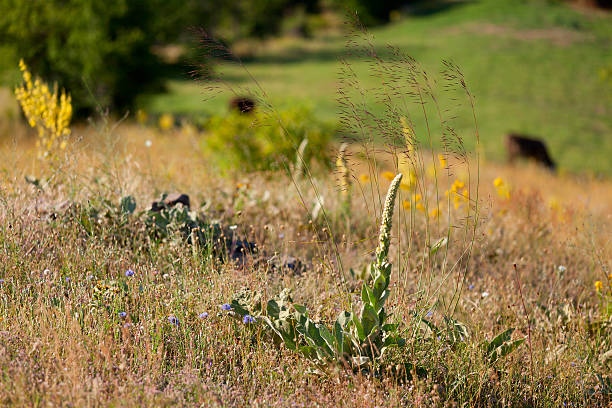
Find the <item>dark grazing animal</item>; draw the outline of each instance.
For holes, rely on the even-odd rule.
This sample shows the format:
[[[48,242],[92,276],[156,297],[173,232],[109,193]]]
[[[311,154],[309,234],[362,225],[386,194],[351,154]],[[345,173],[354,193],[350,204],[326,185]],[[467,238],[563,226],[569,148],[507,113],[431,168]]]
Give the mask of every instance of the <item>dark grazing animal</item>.
[[[255,100],[249,97],[240,97],[236,96],[230,100],[229,105],[230,110],[236,110],[240,113],[249,113],[254,110],[255,106]]]
[[[173,193],[172,194],[163,196],[161,201],[157,201],[153,202],[150,211],[154,212],[158,212],[164,209],[168,209],[180,203],[185,207],[190,208],[190,199],[187,194]]]
[[[505,143],[509,162],[513,163],[520,158],[531,159],[540,164],[548,168],[552,171],[556,171],[556,165],[549,155],[548,150],[544,142],[541,140],[525,135],[511,133],[505,136]]]

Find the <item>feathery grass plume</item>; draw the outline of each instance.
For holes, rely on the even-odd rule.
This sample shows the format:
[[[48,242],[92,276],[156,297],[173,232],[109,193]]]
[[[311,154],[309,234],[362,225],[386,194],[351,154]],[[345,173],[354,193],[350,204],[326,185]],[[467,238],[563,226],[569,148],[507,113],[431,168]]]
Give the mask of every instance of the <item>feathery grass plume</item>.
[[[51,91],[50,86],[39,78],[32,81],[32,75],[24,61],[20,59],[19,66],[23,79],[23,84],[15,88],[15,95],[30,126],[37,129],[38,135],[37,146],[39,159],[53,158],[59,150],[64,150],[67,145],[66,139],[71,133],[69,126],[72,114],[71,96],[63,90],[59,92],[56,83]]]
[[[297,179],[301,178],[304,174],[305,167],[304,156],[306,149],[308,145],[308,139],[309,138],[305,137],[300,144],[297,150],[294,171],[294,177]]]

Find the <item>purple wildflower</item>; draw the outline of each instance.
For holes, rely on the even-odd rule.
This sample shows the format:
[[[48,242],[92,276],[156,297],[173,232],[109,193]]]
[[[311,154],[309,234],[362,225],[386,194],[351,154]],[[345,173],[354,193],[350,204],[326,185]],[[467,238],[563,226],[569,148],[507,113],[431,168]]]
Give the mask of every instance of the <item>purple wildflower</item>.
[[[221,307],[222,310],[227,311],[231,310],[231,305],[227,304],[223,304]]]
[[[124,318],[128,315],[127,314],[125,311],[120,312],[118,313],[119,317]]]
[[[136,273],[133,270],[129,269],[125,272],[125,276],[128,277],[130,277],[134,275]]]
[[[208,313],[206,312],[202,312],[199,316],[200,319],[204,319],[208,317]]]
[[[179,322],[178,318],[177,318],[174,316],[169,316],[168,319],[171,324],[174,325],[178,326]]]
[[[246,324],[253,323],[255,322],[255,318],[247,314],[243,318],[243,323]]]

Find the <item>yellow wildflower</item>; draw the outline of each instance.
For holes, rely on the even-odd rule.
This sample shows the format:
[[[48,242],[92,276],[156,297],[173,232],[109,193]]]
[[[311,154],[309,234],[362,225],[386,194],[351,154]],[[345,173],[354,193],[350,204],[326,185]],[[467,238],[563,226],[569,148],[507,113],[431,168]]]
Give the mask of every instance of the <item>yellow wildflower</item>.
[[[418,210],[422,212],[425,212],[425,208],[421,203],[417,203],[415,207]]]
[[[422,198],[421,194],[416,193],[412,195],[412,199],[415,203],[419,202]]]
[[[381,176],[389,181],[391,181],[395,178],[395,174],[389,171],[386,171],[382,173]]]
[[[503,198],[508,199],[510,198],[510,192],[509,188],[505,183],[500,177],[497,177],[494,181],[493,183],[496,189],[498,195]]]
[[[431,210],[429,214],[430,218],[437,218],[440,214],[440,210],[437,208],[435,208]]]
[[[601,292],[601,291],[603,288],[603,282],[601,281],[596,281],[594,285],[595,285],[595,288],[597,292]]]
[[[510,193],[508,189],[506,188],[502,188],[498,190],[498,195],[503,198],[508,199],[510,199]]]
[[[410,210],[411,206],[411,202],[408,200],[403,200],[402,203],[403,208],[406,210]]]
[[[444,155],[440,154],[439,153],[438,157],[440,164],[441,168],[443,168],[443,169],[447,167],[447,161]]]
[[[362,174],[359,176],[359,180],[364,184],[369,182],[370,180],[370,178],[368,174]]]
[[[551,197],[548,202],[548,206],[550,210],[555,211],[559,210],[559,204],[558,200],[555,197]]]
[[[445,191],[445,196],[447,197],[451,196],[452,197],[455,209],[457,209],[461,206],[464,201],[467,202],[469,201],[469,193],[467,188],[464,188],[460,194],[459,190],[465,186],[465,183],[459,180],[455,180],[451,186],[449,190]]]
[[[165,131],[171,129],[174,125],[174,117],[170,114],[166,113],[162,115],[161,115],[158,122],[160,129]]]
[[[456,180],[455,180],[452,186],[453,191],[457,191],[465,186],[465,183],[462,181],[458,179]]]

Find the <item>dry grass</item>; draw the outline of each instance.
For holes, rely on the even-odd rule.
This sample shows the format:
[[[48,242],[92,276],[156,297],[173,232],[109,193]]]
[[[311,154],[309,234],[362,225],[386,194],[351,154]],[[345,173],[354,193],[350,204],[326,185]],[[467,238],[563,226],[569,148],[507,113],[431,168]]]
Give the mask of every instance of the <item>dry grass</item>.
[[[71,148],[66,162],[43,191],[25,182],[24,175],[44,173],[34,166],[28,140],[5,144],[1,150],[0,231],[0,361],[0,405],[5,406],[447,406],[559,406],[571,402],[575,406],[608,406],[609,396],[604,395],[595,374],[610,375],[600,356],[612,347],[610,329],[601,328],[600,301],[593,284],[597,279],[606,282],[612,263],[612,184],[608,181],[557,177],[532,166],[510,168],[490,163],[482,164],[480,194],[482,213],[464,288],[455,317],[466,324],[471,334],[467,347],[453,350],[441,343],[422,350],[413,344],[409,358],[426,367],[429,376],[406,383],[337,369],[324,376],[310,374],[310,363],[285,349],[275,347],[220,313],[220,309],[242,285],[272,294],[282,287],[294,288],[294,297],[324,319],[340,307],[337,269],[322,225],[311,223],[291,181],[282,173],[220,176],[200,157],[195,134],[179,130],[162,133],[126,123],[111,131],[109,127],[74,129],[83,138]],[[185,191],[203,211],[256,242],[266,257],[292,255],[306,262],[303,274],[274,273],[264,263],[228,264],[204,256],[185,244],[170,242],[155,244],[131,235],[132,246],[85,234],[80,224],[70,217],[48,218],[49,209],[64,201],[83,203],[104,197],[116,202],[128,193],[136,197],[140,211],[162,192]],[[387,187],[386,181],[362,184],[365,199],[355,194],[349,220],[333,216],[341,206],[331,173],[314,175],[332,220],[338,252],[345,265],[359,268],[371,260],[377,236],[377,209],[367,197],[378,197]],[[424,214],[413,211],[408,217],[399,205],[392,258],[398,269],[389,303],[399,321],[409,320],[418,297],[419,271],[424,259]],[[509,327],[516,327],[515,338],[527,335],[528,326],[522,303],[527,311],[532,332],[531,347],[525,342],[517,351],[494,366],[486,366],[475,344]],[[116,304],[128,317],[89,307],[96,281],[114,279],[127,283],[127,297]],[[458,276],[445,280],[432,275],[441,285],[432,321],[440,323]],[[498,197],[492,183],[500,176],[512,187],[510,201]],[[459,259],[462,245],[449,245],[449,259]],[[307,211],[315,200],[314,193],[303,185]],[[443,234],[445,221],[432,222],[432,235]],[[179,325],[171,325],[168,316],[178,317]],[[131,278],[123,275],[128,268],[136,272]],[[359,284],[354,278],[347,283],[352,289]],[[204,310],[210,314],[206,319],[197,318]],[[435,259],[433,271],[442,267]]]

